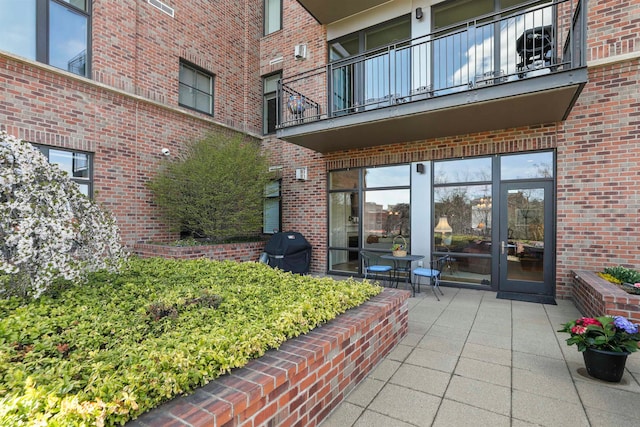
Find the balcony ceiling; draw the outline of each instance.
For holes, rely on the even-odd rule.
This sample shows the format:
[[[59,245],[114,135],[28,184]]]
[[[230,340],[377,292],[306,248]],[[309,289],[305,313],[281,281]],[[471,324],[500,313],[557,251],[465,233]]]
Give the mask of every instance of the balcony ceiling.
[[[466,91],[359,113],[307,123],[278,130],[277,135],[280,139],[323,153],[369,147],[402,142],[408,142],[525,126],[553,123],[565,120],[569,114],[587,79],[586,67],[565,72]]]
[[[388,2],[391,0],[302,0],[297,1],[321,24],[328,24]]]

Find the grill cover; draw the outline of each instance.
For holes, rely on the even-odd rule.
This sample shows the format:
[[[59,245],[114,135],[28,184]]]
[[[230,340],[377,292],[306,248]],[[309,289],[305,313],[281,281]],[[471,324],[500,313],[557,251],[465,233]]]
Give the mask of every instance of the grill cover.
[[[305,274],[309,272],[310,261],[311,257],[311,246],[301,233],[295,232],[280,232],[273,235],[264,248],[268,258],[267,264],[272,267],[286,271],[301,274]]]

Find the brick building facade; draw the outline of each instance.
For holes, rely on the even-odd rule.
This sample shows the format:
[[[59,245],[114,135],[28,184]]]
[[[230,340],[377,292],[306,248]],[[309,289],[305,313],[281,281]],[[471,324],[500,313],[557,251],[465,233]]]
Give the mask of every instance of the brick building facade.
[[[262,140],[274,166],[282,166],[281,197],[281,229],[301,231],[313,246],[312,271],[316,273],[360,274],[359,250],[368,249],[368,231],[363,228],[365,198],[350,218],[355,229],[353,242],[333,244],[331,172],[410,165],[413,183],[402,191],[411,194],[412,252],[428,256],[436,250],[434,233],[437,205],[431,184],[418,185],[415,164],[427,165],[428,172],[451,159],[493,158],[510,154],[543,152],[553,154],[553,204],[552,250],[550,296],[561,298],[570,297],[571,269],[597,270],[615,264],[639,268],[640,246],[638,179],[640,167],[635,159],[640,151],[640,38],[637,29],[640,18],[640,1],[591,1],[582,3],[586,14],[586,82],[564,120],[373,145],[320,152],[278,138],[281,132],[263,135],[263,77],[281,73],[284,79],[327,66],[330,53],[328,42],[403,16],[410,21],[412,37],[432,31],[420,29],[440,1],[402,0],[391,2],[371,2],[374,7],[321,25],[304,6],[305,1],[282,0],[281,29],[263,36],[264,2],[257,0],[202,2],[166,1],[174,16],[143,0],[99,1],[85,2],[90,35],[87,45],[87,77],[79,76],[0,45],[0,128],[38,145],[91,154],[93,164],[92,195],[116,215],[126,243],[174,239],[153,204],[144,184],[168,158],[160,150],[178,153],[186,142],[209,132],[239,132]],[[209,114],[183,106],[179,98],[181,62],[192,72],[212,77],[213,113]],[[500,289],[499,264],[492,264],[493,274],[469,285]],[[34,4],[60,5],[78,12],[66,2],[55,0],[34,0]],[[495,223],[499,223],[497,182],[493,182]],[[306,45],[306,58],[294,58],[295,45]],[[497,228],[483,240],[488,244],[500,242]],[[352,266],[345,269],[338,267],[341,251]],[[296,179],[296,169],[307,167],[307,180]],[[499,255],[496,248],[486,254],[488,262]],[[469,233],[480,234],[479,222],[475,221]],[[427,18],[416,19],[416,8],[423,10]],[[367,188],[352,193],[363,198]]]

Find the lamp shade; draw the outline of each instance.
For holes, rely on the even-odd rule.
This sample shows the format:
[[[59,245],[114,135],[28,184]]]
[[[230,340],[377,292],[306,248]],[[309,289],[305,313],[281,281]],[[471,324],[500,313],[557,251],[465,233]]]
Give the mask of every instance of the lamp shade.
[[[440,216],[439,221],[434,230],[434,232],[441,233],[448,233],[452,232],[452,228],[449,224],[446,216]]]

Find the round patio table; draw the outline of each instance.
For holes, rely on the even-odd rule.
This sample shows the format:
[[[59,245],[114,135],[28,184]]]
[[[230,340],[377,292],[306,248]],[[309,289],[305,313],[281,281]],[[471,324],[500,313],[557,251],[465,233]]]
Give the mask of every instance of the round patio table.
[[[411,284],[412,289],[414,296],[416,292],[415,287],[411,278],[411,262],[422,260],[426,257],[422,255],[412,255],[408,254],[402,257],[394,256],[391,254],[384,254],[379,257],[386,260],[391,260],[394,265],[393,272],[394,270],[394,281],[397,288],[399,281],[401,273],[405,273],[405,289],[407,284]]]

